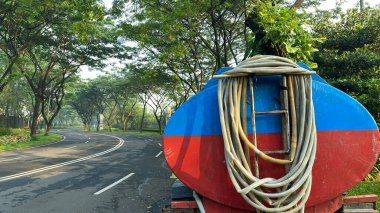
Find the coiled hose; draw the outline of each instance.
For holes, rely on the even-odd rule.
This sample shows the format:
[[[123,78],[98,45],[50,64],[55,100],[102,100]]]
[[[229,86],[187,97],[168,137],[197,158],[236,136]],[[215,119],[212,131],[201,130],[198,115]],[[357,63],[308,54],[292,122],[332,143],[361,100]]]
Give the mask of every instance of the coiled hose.
[[[238,193],[258,212],[304,212],[306,202],[311,191],[312,175],[312,169],[316,153],[316,132],[310,74],[314,73],[301,68],[294,62],[286,58],[276,56],[258,55],[241,62],[236,68],[214,77],[219,78],[218,85],[218,100],[220,119],[224,141],[224,146],[227,169],[231,180]],[[256,145],[247,139],[246,122],[246,95],[247,85],[250,75],[286,75],[288,88],[291,123],[291,145],[288,159],[278,159],[270,156],[258,149]],[[288,173],[279,179],[268,177],[261,179],[252,172],[249,149],[253,150],[254,155],[273,163],[288,165]],[[258,167],[257,158],[253,159],[255,167]]]

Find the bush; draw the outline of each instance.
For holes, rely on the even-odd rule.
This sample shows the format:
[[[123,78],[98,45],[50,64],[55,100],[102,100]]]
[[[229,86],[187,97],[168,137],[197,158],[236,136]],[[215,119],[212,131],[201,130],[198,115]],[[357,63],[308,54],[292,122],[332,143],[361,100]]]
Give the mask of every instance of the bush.
[[[367,176],[365,179],[367,181],[374,181],[378,180],[379,182],[380,178],[380,158],[379,158],[371,171]]]
[[[9,128],[0,128],[0,136],[9,135],[11,134],[11,129]]]
[[[27,129],[16,129],[4,128],[0,128],[0,145],[15,144],[15,143],[24,142],[30,141],[30,137],[29,132]]]

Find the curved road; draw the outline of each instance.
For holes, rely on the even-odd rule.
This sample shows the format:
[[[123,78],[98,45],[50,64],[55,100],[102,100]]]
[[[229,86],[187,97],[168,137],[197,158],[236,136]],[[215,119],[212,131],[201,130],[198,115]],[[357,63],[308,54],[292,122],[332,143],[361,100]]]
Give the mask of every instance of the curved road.
[[[169,177],[171,173],[167,166],[162,153],[161,136],[119,135],[111,135],[79,132],[74,130],[57,130],[56,133],[64,135],[65,139],[55,143],[39,147],[21,150],[0,152],[0,212],[79,212],[159,212],[170,201],[170,188],[173,181]]]

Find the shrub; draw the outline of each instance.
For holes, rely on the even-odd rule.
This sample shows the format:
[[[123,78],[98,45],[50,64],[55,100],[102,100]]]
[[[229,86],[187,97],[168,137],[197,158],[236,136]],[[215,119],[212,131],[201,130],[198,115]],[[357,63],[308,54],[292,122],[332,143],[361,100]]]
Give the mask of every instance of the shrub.
[[[25,142],[30,141],[30,137],[29,132],[27,129],[16,129],[4,128],[0,128],[0,145],[15,144],[13,143]]]
[[[0,128],[0,136],[6,135],[10,135],[11,133],[11,129],[9,128]]]
[[[379,158],[376,163],[372,170],[371,171],[365,179],[367,181],[374,181],[378,180],[379,182],[380,178],[380,158]]]

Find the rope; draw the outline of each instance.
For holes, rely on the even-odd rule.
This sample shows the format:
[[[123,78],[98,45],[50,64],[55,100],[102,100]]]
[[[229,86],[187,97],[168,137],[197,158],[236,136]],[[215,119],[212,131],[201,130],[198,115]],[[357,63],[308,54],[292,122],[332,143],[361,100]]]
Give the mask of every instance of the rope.
[[[231,180],[238,193],[258,212],[304,212],[306,202],[310,194],[312,178],[311,174],[316,152],[316,133],[310,74],[314,73],[301,68],[295,63],[289,59],[275,56],[258,55],[242,62],[234,69],[213,77],[218,78],[218,100],[221,126],[224,140],[224,146],[227,169]],[[289,156],[285,160],[272,157],[259,150],[256,145],[247,139],[247,128],[246,105],[247,83],[250,79],[250,75],[275,75],[286,75],[289,99],[291,127],[291,144]],[[288,173],[279,179],[268,177],[260,179],[258,169],[258,157],[273,163],[287,165]],[[251,169],[251,162],[248,150],[253,150],[254,156],[254,175]],[[253,91],[250,98],[253,102]]]

